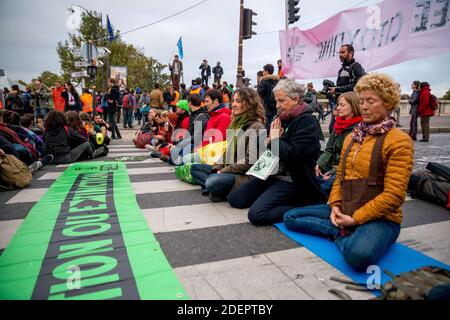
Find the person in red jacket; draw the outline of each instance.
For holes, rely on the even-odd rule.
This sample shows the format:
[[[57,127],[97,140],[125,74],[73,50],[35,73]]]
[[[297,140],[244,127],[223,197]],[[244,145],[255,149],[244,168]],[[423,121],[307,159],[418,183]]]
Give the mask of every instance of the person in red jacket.
[[[211,143],[215,143],[227,140],[226,139],[226,132],[231,122],[231,110],[225,107],[223,103],[223,96],[221,92],[217,90],[209,90],[205,95],[205,106],[207,107],[210,117],[204,133],[204,140],[202,144],[202,147],[207,145]]]
[[[55,88],[52,92],[52,94],[54,105],[54,109],[61,112],[64,112],[65,106],[65,100],[61,95],[64,90],[64,87],[62,86],[60,81],[56,81],[55,84]]]
[[[421,119],[422,136],[422,140],[419,142],[428,142],[430,133],[430,117],[434,116],[435,114],[434,110],[430,107],[430,100],[431,94],[430,85],[426,82],[422,82],[420,85],[420,92],[418,110],[418,114]]]

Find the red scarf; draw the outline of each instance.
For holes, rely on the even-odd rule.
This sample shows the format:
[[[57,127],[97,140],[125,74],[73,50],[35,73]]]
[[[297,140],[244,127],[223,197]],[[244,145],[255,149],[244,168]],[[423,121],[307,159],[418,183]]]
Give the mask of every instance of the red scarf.
[[[349,119],[345,119],[342,117],[336,117],[336,120],[333,128],[334,128],[335,133],[338,135],[342,134],[346,129],[362,121],[362,117],[360,116],[358,117],[354,117]]]

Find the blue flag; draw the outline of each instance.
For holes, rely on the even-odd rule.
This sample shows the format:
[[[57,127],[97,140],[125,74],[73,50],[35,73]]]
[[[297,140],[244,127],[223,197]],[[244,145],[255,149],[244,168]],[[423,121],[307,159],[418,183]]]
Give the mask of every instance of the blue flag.
[[[181,36],[177,44],[178,48],[179,55],[180,59],[183,59],[184,58],[183,47],[182,38]]]
[[[115,40],[114,32],[111,24],[109,18],[108,14],[107,16],[107,30],[109,34],[109,41],[112,42]]]

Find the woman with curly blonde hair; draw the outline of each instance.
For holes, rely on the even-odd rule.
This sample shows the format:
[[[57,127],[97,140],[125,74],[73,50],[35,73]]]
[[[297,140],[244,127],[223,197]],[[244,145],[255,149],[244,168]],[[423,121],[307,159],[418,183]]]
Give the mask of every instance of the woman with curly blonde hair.
[[[400,227],[403,217],[401,207],[404,203],[409,179],[413,165],[413,146],[411,138],[405,133],[395,127],[396,123],[395,119],[389,117],[389,113],[396,108],[400,100],[400,88],[390,76],[378,72],[362,77],[355,88],[359,98],[363,120],[344,141],[343,147],[334,185],[329,200],[329,205],[312,206],[294,209],[285,214],[284,220],[288,228],[297,231],[325,236],[333,240],[343,255],[344,259],[356,270],[366,271],[367,267],[374,264],[395,242],[400,232]]]

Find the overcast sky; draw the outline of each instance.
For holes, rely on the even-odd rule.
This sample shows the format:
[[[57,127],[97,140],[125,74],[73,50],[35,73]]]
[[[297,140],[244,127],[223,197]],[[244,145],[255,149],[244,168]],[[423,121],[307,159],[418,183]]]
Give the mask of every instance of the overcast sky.
[[[78,4],[89,9],[103,12],[105,20],[108,13],[113,26],[123,32],[142,26],[171,15],[200,1],[201,0],[133,0],[121,1],[99,0],[90,1],[80,0],[0,0],[0,69],[5,69],[8,77],[14,80],[20,79],[28,81],[40,74],[45,69],[56,73],[60,72],[58,56],[56,50],[57,41],[68,39],[66,23],[69,16],[65,10],[71,4]],[[179,36],[183,37],[184,46],[185,82],[189,82],[200,74],[198,68],[205,57],[212,66],[220,60],[225,71],[224,80],[235,83],[236,79],[238,39],[239,7],[239,0],[209,0],[201,5],[178,16],[145,29],[123,35],[123,41],[145,49],[146,54],[154,57],[164,63],[168,63],[175,49]],[[256,83],[256,73],[267,62],[275,65],[280,56],[278,30],[284,29],[284,0],[245,0],[245,7],[253,9],[259,15],[253,18],[257,24],[254,28],[258,35],[249,40],[244,41],[244,68],[248,77],[252,79],[252,84]],[[434,93],[440,96],[450,88],[450,53],[423,59],[411,61],[379,70],[388,73],[401,84],[403,92],[409,92],[410,83],[415,79],[429,82]],[[359,4],[360,7],[380,2],[379,0],[301,0],[301,20],[295,25],[302,29],[309,29],[336,13]],[[312,79],[316,87],[321,87],[322,79]],[[337,60],[337,67],[341,63]]]

